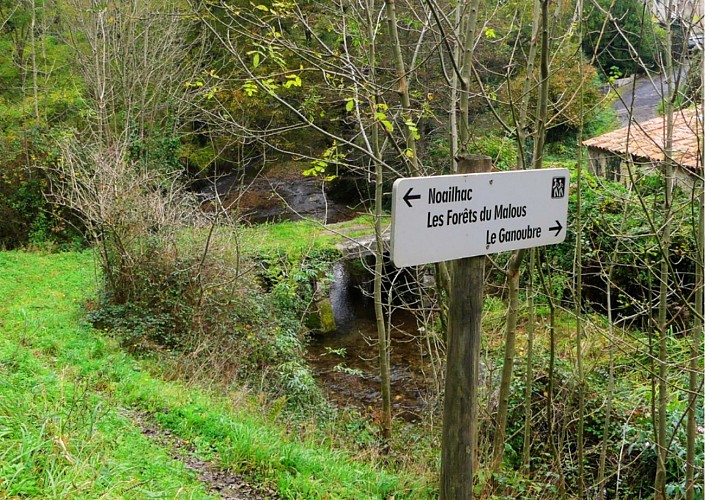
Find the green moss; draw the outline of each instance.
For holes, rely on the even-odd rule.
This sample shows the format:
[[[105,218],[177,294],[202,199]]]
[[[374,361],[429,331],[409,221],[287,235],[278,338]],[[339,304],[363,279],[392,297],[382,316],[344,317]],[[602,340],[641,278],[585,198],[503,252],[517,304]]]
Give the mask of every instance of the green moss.
[[[330,299],[324,298],[317,303],[318,314],[320,321],[320,330],[324,333],[330,333],[336,329],[336,325],[333,308]]]
[[[307,255],[312,251],[335,252],[336,245],[343,242],[347,238],[368,235],[374,233],[373,218],[367,214],[352,220],[330,226],[314,221],[287,221],[278,223],[264,224],[242,229],[242,246],[245,252],[253,256],[266,257],[286,255],[292,260],[298,260]],[[384,224],[388,225],[388,218],[385,216]]]

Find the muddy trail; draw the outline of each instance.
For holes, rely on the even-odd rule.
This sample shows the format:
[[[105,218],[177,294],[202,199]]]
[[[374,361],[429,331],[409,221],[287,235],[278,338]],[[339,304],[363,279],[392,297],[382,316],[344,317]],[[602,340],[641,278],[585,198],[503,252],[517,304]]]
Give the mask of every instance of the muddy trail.
[[[245,478],[222,468],[215,460],[205,460],[198,457],[194,445],[174,434],[169,430],[159,426],[147,412],[134,409],[126,411],[127,415],[141,430],[143,435],[167,450],[174,459],[182,462],[187,469],[193,471],[211,494],[216,495],[225,500],[263,500],[267,499],[276,500],[280,497],[275,490],[262,484],[253,484]]]

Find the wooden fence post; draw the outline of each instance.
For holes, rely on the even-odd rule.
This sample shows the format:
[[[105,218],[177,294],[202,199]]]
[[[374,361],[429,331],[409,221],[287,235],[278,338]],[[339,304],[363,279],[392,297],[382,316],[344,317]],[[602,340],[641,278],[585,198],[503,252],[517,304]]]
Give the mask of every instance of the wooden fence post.
[[[464,500],[473,498],[473,476],[477,442],[479,370],[485,260],[485,255],[451,261],[451,279],[448,318],[447,352],[441,457],[441,473],[440,500]],[[490,172],[491,158],[478,155],[464,155],[458,158],[458,174]]]

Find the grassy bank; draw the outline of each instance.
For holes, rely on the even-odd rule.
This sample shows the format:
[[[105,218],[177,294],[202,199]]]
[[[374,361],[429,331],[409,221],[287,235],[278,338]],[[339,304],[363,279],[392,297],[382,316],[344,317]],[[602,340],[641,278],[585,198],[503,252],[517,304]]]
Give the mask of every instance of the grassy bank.
[[[424,486],[355,461],[340,452],[300,441],[263,416],[259,408],[243,394],[217,395],[151,376],[146,362],[124,353],[111,339],[87,325],[82,319],[81,303],[95,293],[96,279],[92,253],[40,254],[9,252],[0,254],[0,454],[0,496],[69,497],[209,497],[202,483],[163,447],[144,436],[132,412],[139,411],[192,446],[197,456],[212,460],[254,482],[269,485],[286,498],[346,498],[423,497],[429,495]]]
[[[352,220],[337,224],[325,225],[315,221],[289,221],[273,224],[268,224],[242,229],[242,246],[246,253],[258,255],[286,254],[297,259],[311,250],[333,250],[337,245],[345,242],[347,238],[353,238],[361,236],[369,236],[374,234],[374,218],[370,215],[362,215]],[[383,228],[391,223],[391,217],[383,217]]]

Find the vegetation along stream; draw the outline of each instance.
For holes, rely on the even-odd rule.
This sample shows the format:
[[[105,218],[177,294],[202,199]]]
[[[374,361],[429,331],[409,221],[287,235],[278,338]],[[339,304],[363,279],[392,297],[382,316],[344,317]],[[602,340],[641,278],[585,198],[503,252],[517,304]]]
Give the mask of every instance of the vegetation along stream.
[[[351,261],[340,261],[333,264],[329,295],[336,326],[334,331],[313,335],[308,345],[308,361],[331,399],[340,406],[352,406],[365,410],[378,409],[381,401],[376,324],[372,299],[362,289],[365,283],[359,283],[350,276]],[[326,223],[340,222],[352,218],[356,213],[338,198],[337,193],[325,190],[318,179],[276,166],[260,170],[251,166],[243,172],[231,173],[199,189],[200,196],[208,203],[217,196],[227,208],[239,212],[251,225],[286,220],[314,219]],[[427,353],[417,340],[417,323],[413,314],[398,308],[390,318],[392,327],[391,376],[395,414],[407,420],[415,420],[427,404],[431,395],[428,376],[432,369]]]
[[[514,499],[704,499],[705,200],[703,138],[705,2],[591,1],[333,2],[0,0],[0,498],[209,498],[212,494],[311,499],[451,498]],[[557,244],[497,253],[473,260],[472,273],[451,262],[395,268],[382,254],[398,179],[450,176],[476,160],[491,172],[566,170],[568,216]],[[497,186],[420,192],[396,189],[427,225],[439,227],[439,215],[423,208],[427,200],[468,237],[491,243],[471,220],[471,205]],[[514,219],[522,225],[497,227],[497,244],[556,227],[536,224],[516,196],[492,220]],[[460,246],[439,229],[429,235],[447,248]],[[395,239],[395,248],[417,248]]]

